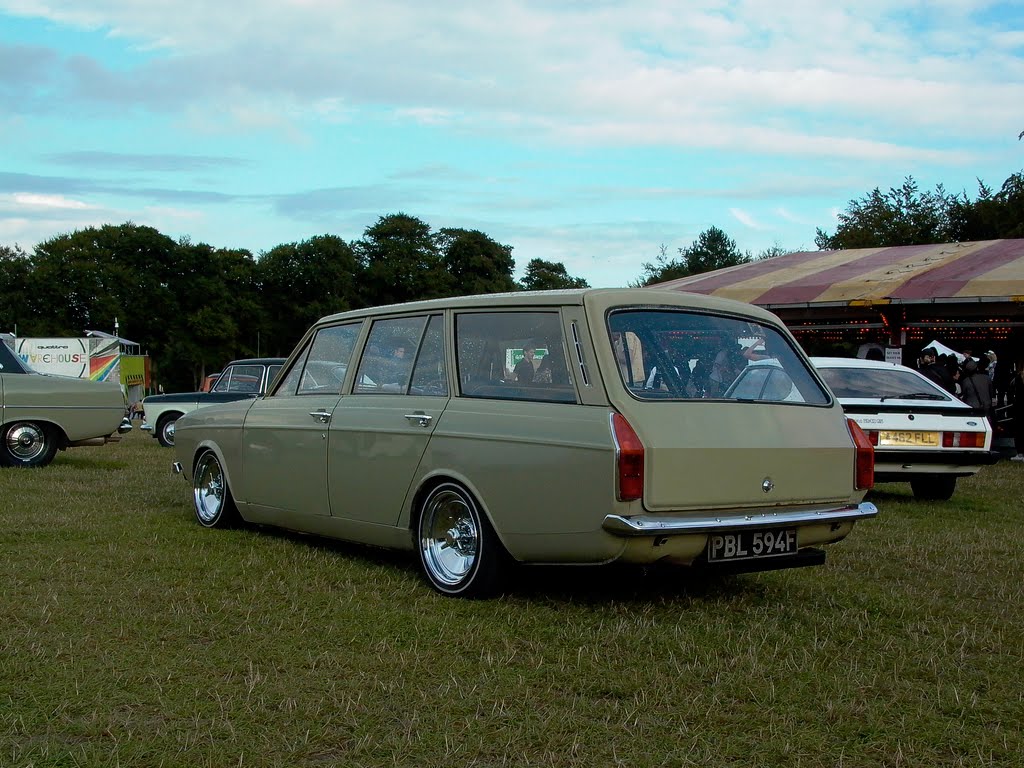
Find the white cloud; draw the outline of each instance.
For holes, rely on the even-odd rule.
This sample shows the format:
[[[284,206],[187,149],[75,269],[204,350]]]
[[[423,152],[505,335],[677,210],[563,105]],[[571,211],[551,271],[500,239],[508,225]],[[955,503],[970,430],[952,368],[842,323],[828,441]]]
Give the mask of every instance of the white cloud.
[[[450,0],[443,7],[404,0],[382,0],[374,4],[307,0],[249,0],[242,14],[232,5],[185,0],[139,3],[134,0],[95,0],[85,10],[74,0],[0,0],[0,9],[91,29],[106,29],[141,46],[169,46],[171,55],[122,74],[82,71],[83,81],[114,78],[115,83],[96,83],[106,98],[137,99],[158,110],[180,100],[211,122],[223,118],[256,130],[285,131],[293,142],[305,140],[300,121],[329,121],[362,108],[386,106],[413,121],[435,125],[456,120],[507,128],[567,142],[745,148],[751,145],[781,153],[922,159],[907,147],[923,133],[932,138],[933,154],[958,163],[964,158],[945,156],[949,137],[1003,136],[1017,126],[1024,97],[1024,61],[1007,55],[1024,31],[1002,30],[999,46],[992,46],[993,30],[971,20],[986,3],[944,2],[935,13],[894,1],[821,3],[803,0],[783,5],[753,0],[649,3],[545,4],[496,0],[485,7],[468,0]],[[935,47],[922,51],[922,39]]]
[[[729,213],[738,221],[745,226],[755,229],[760,229],[763,227],[748,213],[741,209],[729,207]]]
[[[809,224],[809,222],[803,218],[795,214],[783,207],[779,207],[775,209],[775,213],[781,218],[791,223],[805,225]]]
[[[59,195],[51,195],[32,193],[15,193],[7,195],[0,195],[0,206],[5,198],[13,209],[29,209],[34,210],[57,209],[81,211],[86,210],[96,210],[96,206],[88,204],[82,201],[69,198]]]
[[[887,0],[790,0],[589,0],[448,0],[441,6],[405,0],[250,0],[243,6],[199,0],[0,0],[0,10],[48,22],[26,26],[32,55],[0,42],[0,78],[5,107],[0,132],[13,160],[0,173],[2,189],[35,194],[35,198],[0,197],[0,240],[38,241],[77,227],[132,220],[220,244],[244,244],[254,250],[333,228],[348,238],[387,211],[405,210],[439,226],[475,226],[513,247],[521,268],[533,256],[559,261],[594,284],[622,284],[667,243],[673,251],[710,226],[737,221],[741,249],[762,250],[759,238],[782,237],[788,247],[808,238],[816,225],[833,230],[839,209],[828,206],[913,175],[925,189],[940,181],[952,189],[1018,167],[1024,82],[1021,17],[1007,24],[988,0],[941,0],[926,4]],[[237,163],[197,164],[196,159],[228,157]]]

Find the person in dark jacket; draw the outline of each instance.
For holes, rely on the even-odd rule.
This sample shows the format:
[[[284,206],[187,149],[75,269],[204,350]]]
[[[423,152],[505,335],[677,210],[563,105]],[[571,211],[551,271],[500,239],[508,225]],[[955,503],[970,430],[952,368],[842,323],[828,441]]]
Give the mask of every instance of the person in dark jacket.
[[[986,371],[988,360],[983,357],[980,361],[967,356],[961,366],[960,386],[961,390],[960,399],[977,410],[989,415],[992,407],[992,393],[991,382]]]
[[[1012,418],[1012,424],[1016,453],[1010,460],[1024,462],[1024,357],[1016,361],[1008,387],[1007,397],[1011,405],[1010,411]]]
[[[919,368],[920,372],[939,386],[951,394],[956,394],[956,384],[947,366],[937,362],[937,351],[932,346],[922,350],[919,359]]]

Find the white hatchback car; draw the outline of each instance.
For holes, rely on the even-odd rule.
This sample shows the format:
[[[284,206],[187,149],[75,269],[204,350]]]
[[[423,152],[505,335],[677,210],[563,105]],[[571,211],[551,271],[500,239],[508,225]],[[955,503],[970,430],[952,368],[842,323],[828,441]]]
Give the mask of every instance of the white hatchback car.
[[[999,455],[991,450],[992,430],[987,418],[911,368],[886,362],[847,358],[815,357],[812,362],[838,399],[847,415],[856,421],[875,447],[875,482],[909,481],[915,496],[920,499],[947,500],[954,494],[957,478],[976,474],[982,466],[994,463]]]

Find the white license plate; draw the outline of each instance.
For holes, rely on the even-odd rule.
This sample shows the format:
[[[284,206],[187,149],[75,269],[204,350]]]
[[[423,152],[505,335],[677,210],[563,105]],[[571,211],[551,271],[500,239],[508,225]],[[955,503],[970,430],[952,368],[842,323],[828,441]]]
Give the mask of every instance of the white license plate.
[[[787,528],[712,534],[708,536],[707,557],[708,562],[720,562],[791,555],[797,553],[797,531],[793,528]]]

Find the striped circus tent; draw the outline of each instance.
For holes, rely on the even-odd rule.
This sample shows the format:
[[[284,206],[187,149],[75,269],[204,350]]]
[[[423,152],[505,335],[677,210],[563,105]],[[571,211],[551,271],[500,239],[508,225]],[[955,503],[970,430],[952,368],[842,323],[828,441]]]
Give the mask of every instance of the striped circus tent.
[[[831,341],[846,340],[852,330],[860,339],[907,347],[931,334],[958,341],[962,345],[1005,342],[1017,338],[1024,327],[1024,238],[972,242],[792,253],[725,269],[669,281],[650,287],[700,293],[735,299],[767,308],[779,315],[793,331],[830,332]]]
[[[739,266],[662,283],[656,287],[727,297],[770,308],[784,306],[815,304],[897,303],[962,301],[974,299],[1024,301],[1024,239],[961,243],[792,253]]]

